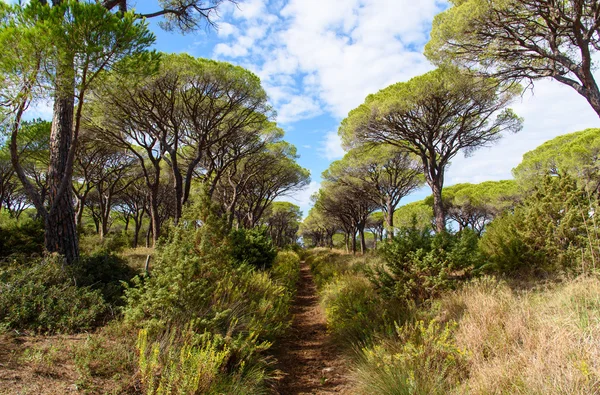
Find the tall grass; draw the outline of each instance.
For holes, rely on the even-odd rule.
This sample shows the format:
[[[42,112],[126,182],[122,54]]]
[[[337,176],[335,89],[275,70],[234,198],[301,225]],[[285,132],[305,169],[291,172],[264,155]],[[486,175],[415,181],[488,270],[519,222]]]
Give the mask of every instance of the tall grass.
[[[459,290],[448,294],[438,300],[439,306],[429,311],[432,317],[430,324],[404,325],[399,337],[362,350],[354,373],[360,393],[368,393],[371,388],[382,394],[426,393],[485,394],[497,393],[510,394],[591,394],[600,392],[600,281],[596,278],[582,278],[532,291],[514,291],[505,283],[484,276]]]

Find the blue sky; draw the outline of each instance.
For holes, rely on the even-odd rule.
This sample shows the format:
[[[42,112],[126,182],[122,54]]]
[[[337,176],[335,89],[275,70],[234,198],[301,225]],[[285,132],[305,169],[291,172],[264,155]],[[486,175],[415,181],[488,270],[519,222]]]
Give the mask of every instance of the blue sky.
[[[337,133],[338,124],[350,110],[362,103],[367,95],[398,81],[404,81],[434,68],[421,53],[428,39],[433,17],[447,6],[447,2],[440,0],[239,0],[238,5],[224,4],[217,19],[218,30],[208,29],[184,36],[175,32],[165,32],[158,27],[156,19],[149,22],[157,37],[156,50],[175,53],[186,52],[194,56],[211,58],[238,64],[251,70],[259,76],[278,114],[277,121],[286,132],[285,139],[296,146],[300,155],[299,164],[311,170],[312,182],[308,188],[284,199],[300,205],[306,216],[310,203],[310,195],[318,190],[321,172],[327,168],[330,162],[343,156]],[[481,149],[469,158],[456,157],[446,175],[446,185],[462,182],[477,182],[510,178],[512,168],[519,163],[523,154],[555,136],[599,125],[598,118],[585,101],[572,90],[552,81],[540,81],[511,106],[525,120],[524,129],[519,134],[507,136],[493,147]],[[138,0],[136,7],[139,11],[156,10],[158,2],[154,0]],[[420,199],[429,194],[429,189],[425,188],[404,199],[404,203]]]

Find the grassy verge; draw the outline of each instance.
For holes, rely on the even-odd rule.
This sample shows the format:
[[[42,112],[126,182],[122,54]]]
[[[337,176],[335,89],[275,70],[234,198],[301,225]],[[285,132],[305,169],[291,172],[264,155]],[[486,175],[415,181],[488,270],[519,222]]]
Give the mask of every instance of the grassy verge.
[[[599,393],[600,387],[600,279],[593,275],[540,285],[535,288],[518,286],[490,277],[483,277],[468,282],[418,307],[409,303],[382,297],[364,273],[377,264],[377,257],[356,258],[334,251],[315,249],[308,258],[319,285],[321,300],[326,312],[329,330],[352,358],[356,393],[362,394],[478,394],[501,393],[521,394],[542,393]]]

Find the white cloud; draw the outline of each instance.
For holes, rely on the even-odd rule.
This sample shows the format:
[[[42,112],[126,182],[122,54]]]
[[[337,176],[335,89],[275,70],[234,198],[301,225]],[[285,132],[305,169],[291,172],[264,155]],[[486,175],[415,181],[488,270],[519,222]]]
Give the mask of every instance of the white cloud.
[[[237,27],[229,23],[225,22],[221,22],[218,24],[218,28],[217,32],[219,37],[225,38],[233,35],[237,35],[238,31]]]
[[[311,98],[306,96],[292,96],[290,100],[279,105],[277,118],[279,122],[284,124],[311,117],[322,112],[318,102]]]
[[[360,104],[367,95],[395,82],[409,79],[432,68],[422,54],[422,49],[428,38],[428,30],[433,16],[445,6],[445,2],[438,0],[422,0],[417,2],[409,0],[291,0],[278,7],[279,2],[272,2],[268,8],[263,0],[249,0],[240,4],[239,9],[232,14],[240,21],[240,33],[233,41],[216,45],[214,55],[233,59],[251,59],[265,86],[280,86],[272,100],[280,114],[289,114],[284,121],[291,122],[320,115],[324,109],[337,118],[342,118],[353,108]],[[320,103],[293,113],[288,105],[299,92],[310,96],[312,103]]]
[[[340,137],[335,130],[326,134],[324,139],[321,142],[321,147],[319,147],[319,151],[322,156],[329,160],[334,160],[339,159],[343,157],[345,153],[344,149],[343,149]]]
[[[512,106],[516,113],[524,118],[524,129],[517,134],[505,135],[499,143],[489,148],[483,148],[475,152],[473,156],[466,158],[459,154],[453,161],[446,178],[446,185],[464,182],[476,183],[488,180],[512,179],[511,170],[521,162],[523,154],[537,147],[546,141],[560,135],[577,131],[591,127],[600,127],[600,121],[598,116],[591,108],[584,98],[579,95],[572,89],[555,81],[545,80],[536,82],[533,94],[529,91]]]

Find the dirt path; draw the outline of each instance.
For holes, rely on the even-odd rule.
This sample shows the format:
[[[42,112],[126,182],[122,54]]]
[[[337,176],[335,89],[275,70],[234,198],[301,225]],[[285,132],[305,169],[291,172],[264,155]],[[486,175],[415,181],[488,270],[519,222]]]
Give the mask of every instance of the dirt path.
[[[306,263],[302,262],[297,296],[292,309],[294,320],[287,336],[281,340],[274,353],[279,362],[278,367],[285,375],[281,380],[277,389],[279,394],[284,395],[309,394],[349,394],[349,381],[346,375],[347,371],[345,362],[331,341],[326,329],[326,321],[325,316],[319,304],[316,287],[314,283],[310,269]]]

